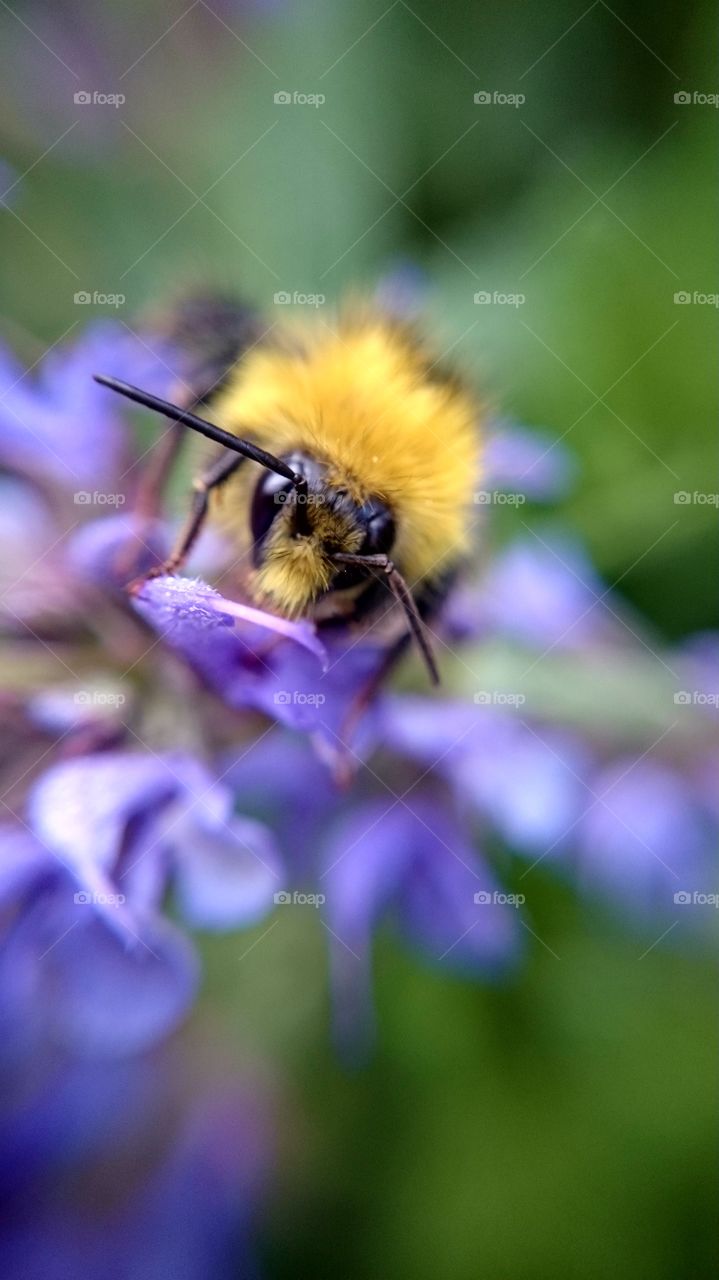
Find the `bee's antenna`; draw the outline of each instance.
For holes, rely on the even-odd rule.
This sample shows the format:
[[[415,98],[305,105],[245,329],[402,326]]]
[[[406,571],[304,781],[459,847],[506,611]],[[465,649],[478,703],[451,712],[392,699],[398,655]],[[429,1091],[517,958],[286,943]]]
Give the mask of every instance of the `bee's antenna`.
[[[238,437],[188,411],[117,379],[103,375],[93,375],[96,382],[145,407],[152,409],[170,419],[195,430],[209,439],[282,476],[292,482],[297,495],[307,495],[307,481],[280,459],[248,441]]]
[[[371,570],[386,577],[389,586],[398,602],[402,606],[412,634],[421,652],[433,684],[439,685],[440,677],[426,628],[417,609],[416,603],[405,580],[388,557],[384,554],[366,555],[343,553],[335,553],[332,557],[333,561],[341,564],[364,565]]]

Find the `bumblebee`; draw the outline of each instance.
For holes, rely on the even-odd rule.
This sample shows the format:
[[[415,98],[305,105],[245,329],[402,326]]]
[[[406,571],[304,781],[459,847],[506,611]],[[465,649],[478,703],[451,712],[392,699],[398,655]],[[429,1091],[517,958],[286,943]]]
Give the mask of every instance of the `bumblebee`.
[[[308,617],[321,626],[376,627],[394,598],[405,618],[389,648],[398,653],[413,635],[435,683],[439,678],[427,628],[469,546],[470,515],[478,465],[478,407],[467,387],[439,366],[416,333],[393,319],[364,308],[342,314],[334,328],[319,322],[280,337],[259,337],[243,311],[197,304],[183,315],[183,337],[214,329],[223,367],[218,380],[214,363],[200,361],[200,384],[189,405],[173,404],[112,378],[96,374],[96,381],[169,419],[206,437],[222,450],[194,483],[192,507],[173,554],[154,573],[174,573],[183,565],[208,516],[228,537],[245,567],[244,588],[252,602],[289,618]]]

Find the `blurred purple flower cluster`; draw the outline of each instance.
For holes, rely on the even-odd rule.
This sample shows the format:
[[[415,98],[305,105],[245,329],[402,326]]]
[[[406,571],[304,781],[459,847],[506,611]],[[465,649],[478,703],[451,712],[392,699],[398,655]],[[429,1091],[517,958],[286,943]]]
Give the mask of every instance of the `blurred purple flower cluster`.
[[[497,422],[488,434],[476,515],[484,524],[488,505],[513,514],[515,533],[453,595],[434,627],[447,682],[441,694],[382,692],[360,718],[356,696],[383,659],[380,640],[323,634],[306,622],[288,622],[221,594],[228,552],[203,538],[192,577],[153,579],[130,600],[122,584],[159,561],[172,540],[172,522],[160,512],[138,514],[134,504],[146,462],[117,401],[91,381],[98,369],[168,395],[183,377],[182,355],[156,339],[107,324],[46,359],[38,374],[26,375],[7,354],[0,357],[4,561],[3,610],[9,671],[3,696],[9,726],[0,863],[4,937],[0,962],[0,1006],[14,1035],[84,1052],[139,1053],[167,1035],[188,1010],[197,987],[197,961],[185,928],[232,929],[253,925],[274,908],[310,899],[320,905],[331,956],[337,1027],[344,1037],[369,1013],[369,962],[374,932],[386,918],[433,962],[490,978],[513,964],[534,929],[526,907],[528,875],[540,863],[614,901],[630,915],[670,920],[677,893],[708,894],[715,804],[707,762],[713,756],[712,638],[664,656],[643,624],[606,590],[584,551],[544,521],[538,534],[520,515],[526,504],[555,498],[571,480],[571,460],[548,435]],[[612,697],[623,712],[613,720],[606,710]]]
[[[0,1061],[3,1107],[0,1116],[0,1272],[28,1280],[72,1280],[103,1275],[119,1280],[163,1280],[170,1276],[185,1280],[230,1280],[258,1275],[253,1236],[270,1171],[272,1093],[254,1072],[241,1072],[217,1055],[196,1081],[188,1074],[177,1045],[170,1042],[149,1054],[107,1059],[69,1056],[55,1050],[31,1057],[5,1044]]]

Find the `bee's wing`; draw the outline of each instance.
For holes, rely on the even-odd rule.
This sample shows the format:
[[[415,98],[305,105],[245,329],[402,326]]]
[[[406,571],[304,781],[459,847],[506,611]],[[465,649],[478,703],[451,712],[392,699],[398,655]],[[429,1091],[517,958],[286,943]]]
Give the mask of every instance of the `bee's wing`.
[[[262,341],[268,330],[267,322],[250,306],[231,296],[208,293],[195,293],[186,297],[156,317],[155,330],[177,348],[183,360],[182,393],[177,402],[184,408],[194,408],[211,400],[221,387],[229,372],[247,350]]]

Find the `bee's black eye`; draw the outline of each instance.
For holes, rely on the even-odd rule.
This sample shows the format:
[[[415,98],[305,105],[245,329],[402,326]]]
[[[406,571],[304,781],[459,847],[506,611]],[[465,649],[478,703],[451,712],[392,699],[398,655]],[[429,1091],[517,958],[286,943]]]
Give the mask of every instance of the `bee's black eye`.
[[[395,524],[391,512],[383,503],[375,500],[365,504],[359,511],[359,519],[365,530],[364,540],[360,548],[360,554],[364,555],[381,553],[388,554],[393,545],[395,537]]]
[[[291,498],[293,487],[292,482],[273,472],[266,472],[260,478],[256,486],[252,501],[250,516],[251,533],[255,544],[261,543],[268,533],[275,518],[281,511],[284,503]]]

